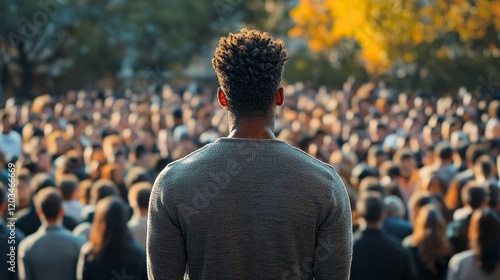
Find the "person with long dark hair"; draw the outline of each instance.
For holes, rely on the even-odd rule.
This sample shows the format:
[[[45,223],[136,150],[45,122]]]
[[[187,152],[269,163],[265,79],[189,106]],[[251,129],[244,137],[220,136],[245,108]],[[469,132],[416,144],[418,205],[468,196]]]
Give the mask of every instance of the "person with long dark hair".
[[[411,245],[407,247],[410,252],[415,267],[417,272],[417,279],[445,279],[446,277],[448,262],[451,256],[451,249],[446,237],[446,223],[440,211],[435,205],[430,204],[424,206],[420,209],[415,222],[414,232],[411,238]]]
[[[477,280],[487,280],[500,279],[500,219],[495,211],[488,208],[482,208],[475,211],[472,216],[469,229],[469,238],[471,249],[454,255],[449,263],[448,276],[448,280],[466,280],[470,279]]]
[[[145,252],[132,238],[127,226],[128,215],[124,202],[119,198],[115,196],[111,196],[103,199],[97,203],[95,215],[88,243],[82,247],[77,268],[77,279],[81,280],[120,279],[127,277],[139,280],[147,279],[146,260]]]

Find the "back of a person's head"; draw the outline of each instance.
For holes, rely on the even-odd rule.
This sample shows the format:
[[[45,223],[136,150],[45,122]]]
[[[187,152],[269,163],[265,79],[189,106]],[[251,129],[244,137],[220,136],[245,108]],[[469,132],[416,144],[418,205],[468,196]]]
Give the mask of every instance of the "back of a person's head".
[[[356,184],[359,184],[364,178],[369,177],[373,175],[371,168],[365,163],[359,163],[352,169],[351,176],[351,180],[354,180]]]
[[[392,161],[391,160],[387,160],[380,165],[379,172],[380,177],[382,178],[387,176],[392,179],[399,177],[400,173],[399,167]]]
[[[70,174],[66,174],[62,176],[57,184],[57,186],[60,190],[65,201],[69,201],[73,199],[74,195],[79,183],[78,177],[75,175]]]
[[[435,273],[436,271],[436,260],[440,257],[447,256],[450,252],[450,247],[446,237],[446,222],[439,209],[434,204],[429,204],[420,208],[415,221],[414,232],[412,236],[412,242],[414,246],[418,247],[419,253],[421,260],[425,265],[427,269]]]
[[[461,194],[461,198],[463,203],[470,206],[473,209],[477,209],[483,206],[485,202],[487,199],[487,193],[485,189],[483,187],[479,186],[474,182],[470,182],[466,184],[462,190]]]
[[[491,176],[495,170],[493,161],[489,155],[482,155],[475,161],[474,166],[474,170],[476,177],[483,176],[487,178]]]
[[[488,194],[489,192],[489,207],[498,211],[500,210],[499,208],[500,206],[500,187],[497,183],[489,182],[486,184],[487,192]]]
[[[375,192],[367,192],[361,195],[356,205],[356,211],[359,217],[361,217],[368,223],[374,223],[379,222],[382,218],[384,211],[384,205],[382,197],[379,193]]]
[[[400,165],[403,161],[405,161],[409,160],[414,157],[414,153],[409,149],[403,149],[396,151],[396,152],[393,157],[393,160],[396,165]]]
[[[130,204],[133,208],[146,209],[148,208],[150,195],[151,195],[152,184],[148,182],[142,182],[132,185],[132,186],[129,191],[128,198]]]
[[[360,183],[358,189],[359,193],[362,194],[366,192],[371,191],[378,192],[383,198],[386,194],[386,189],[382,186],[378,177],[370,176],[369,177],[365,177]]]
[[[151,182],[151,177],[147,174],[147,170],[145,168],[138,166],[134,166],[128,170],[128,172],[125,178],[125,185],[128,190],[131,186],[137,183],[142,182]]]
[[[236,33],[231,33],[226,37],[220,38],[218,46],[215,51],[212,60],[212,64],[215,71],[221,88],[224,92],[228,101],[228,109],[237,116],[268,116],[280,85],[285,62],[289,59],[289,55],[282,40],[273,38],[269,33],[256,30],[250,30],[245,28]]]
[[[385,196],[384,201],[385,210],[387,217],[403,218],[405,213],[405,206],[402,200],[397,196],[393,195],[390,195],[386,197]]]
[[[55,185],[56,185],[54,181],[48,173],[39,173],[34,176],[33,177],[30,183],[30,187],[32,191],[32,194],[35,195],[41,190],[47,187],[55,187]]]
[[[78,172],[81,172],[84,167],[83,157],[82,156],[78,151],[74,150],[68,150],[64,155],[64,160],[60,168],[62,169],[62,173],[65,174],[78,174]]]
[[[482,208],[474,211],[470,222],[469,231],[469,241],[471,245],[471,248],[478,256],[480,263],[480,268],[487,274],[491,274],[500,264],[500,220],[497,212],[489,208]]]
[[[133,147],[131,155],[133,156],[133,160],[138,160],[142,158],[145,154],[149,153],[144,145],[139,143]]]
[[[483,145],[478,144],[472,151],[467,150],[468,154],[469,153],[471,154],[467,155],[468,159],[470,155],[471,164],[473,165],[477,163],[481,158],[482,156],[487,155],[488,155],[488,152]]]
[[[130,236],[127,225],[128,216],[126,210],[127,209],[125,204],[118,196],[109,196],[102,199],[96,204],[96,209],[93,223],[89,238],[89,242],[91,246],[91,258],[94,258],[98,256],[106,256],[121,259],[127,258],[126,254],[124,255],[126,243]]]
[[[54,187],[49,187],[43,189],[38,192],[34,198],[35,206],[38,214],[43,214],[46,220],[50,220],[52,221],[57,219],[60,215],[62,207],[62,197],[59,191]]]
[[[444,141],[439,143],[435,145],[434,153],[442,160],[451,160],[453,156],[453,150],[451,146],[448,142],[444,142]]]
[[[417,216],[421,208],[426,205],[435,203],[435,199],[430,192],[426,191],[418,191],[413,194],[410,198],[409,202],[412,218],[411,220],[414,225]]]
[[[117,187],[114,182],[104,179],[100,179],[95,182],[91,188],[90,199],[91,203],[95,204],[100,200],[108,196],[117,195],[118,195],[118,191]]]

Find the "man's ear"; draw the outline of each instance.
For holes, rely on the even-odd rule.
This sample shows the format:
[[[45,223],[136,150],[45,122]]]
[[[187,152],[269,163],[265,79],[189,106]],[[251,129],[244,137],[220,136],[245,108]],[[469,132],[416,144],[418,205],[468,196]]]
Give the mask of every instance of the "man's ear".
[[[278,106],[282,106],[284,103],[284,88],[282,85],[278,90],[276,94],[276,99],[275,104]]]
[[[218,88],[217,93],[218,101],[221,107],[224,107],[222,108],[227,109],[228,107],[227,100],[226,96],[224,92],[221,88]]]
[[[43,211],[41,209],[37,209],[36,212],[38,217],[40,218],[44,217]]]

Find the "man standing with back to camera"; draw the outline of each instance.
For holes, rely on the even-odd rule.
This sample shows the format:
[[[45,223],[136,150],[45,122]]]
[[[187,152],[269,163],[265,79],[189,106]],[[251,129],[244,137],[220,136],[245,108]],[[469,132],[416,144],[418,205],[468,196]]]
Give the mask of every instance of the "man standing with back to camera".
[[[351,212],[346,190],[340,177],[331,166],[323,163],[282,141],[276,139],[273,131],[277,107],[284,103],[283,89],[280,85],[284,65],[289,57],[284,42],[260,31],[244,29],[237,33],[221,38],[212,61],[220,85],[217,94],[220,105],[227,110],[230,133],[228,137],[223,137],[183,158],[168,165],[157,178],[152,191],[148,220],[147,255],[149,279],[182,279],[185,272],[193,279],[349,279],[352,251]]]

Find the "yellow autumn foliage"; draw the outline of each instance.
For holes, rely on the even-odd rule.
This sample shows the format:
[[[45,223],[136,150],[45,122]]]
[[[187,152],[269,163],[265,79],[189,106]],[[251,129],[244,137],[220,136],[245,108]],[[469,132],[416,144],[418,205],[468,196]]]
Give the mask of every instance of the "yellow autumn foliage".
[[[471,40],[480,39],[484,36],[488,27],[493,26],[496,30],[500,30],[500,0],[439,0],[429,1],[407,0],[300,0],[298,5],[290,14],[296,25],[288,32],[291,37],[304,37],[308,39],[310,48],[314,51],[319,52],[333,48],[343,38],[354,38],[361,47],[360,57],[364,62],[367,70],[373,74],[381,74],[388,70],[397,59],[409,62],[415,59],[414,46],[425,42],[430,43],[446,33],[454,32],[459,35],[461,41],[465,44]]]

